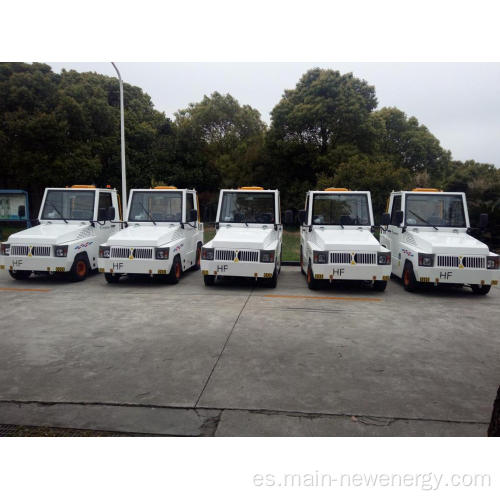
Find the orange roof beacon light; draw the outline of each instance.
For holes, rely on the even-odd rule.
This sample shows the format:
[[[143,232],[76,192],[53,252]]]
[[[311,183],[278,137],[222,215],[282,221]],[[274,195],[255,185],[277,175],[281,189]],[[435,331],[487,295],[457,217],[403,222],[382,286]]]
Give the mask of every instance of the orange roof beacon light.
[[[107,184],[106,187],[107,189],[111,189],[111,185],[109,184]]]
[[[342,188],[328,187],[330,188],[326,188],[325,191],[351,191],[347,188]]]
[[[94,185],[73,185],[72,184],[71,189],[96,189],[96,186]]]
[[[174,190],[178,188],[175,186],[157,186],[153,188],[156,189],[161,190],[159,189],[166,190]]]
[[[237,189],[241,190],[262,190],[265,188],[258,186],[244,186]]]
[[[414,192],[441,192],[443,191],[435,188],[415,188],[411,191]]]

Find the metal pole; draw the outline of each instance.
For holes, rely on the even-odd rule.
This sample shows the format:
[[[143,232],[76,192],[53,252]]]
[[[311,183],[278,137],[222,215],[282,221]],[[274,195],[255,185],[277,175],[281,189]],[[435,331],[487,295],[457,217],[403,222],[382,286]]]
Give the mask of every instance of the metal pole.
[[[112,64],[116,71],[118,75],[120,88],[120,117],[121,139],[121,159],[122,181],[122,192],[123,214],[124,219],[127,213],[127,196],[126,175],[125,152],[125,143],[124,120],[124,107],[123,88],[123,84],[120,73],[116,65],[112,61],[111,65]]]

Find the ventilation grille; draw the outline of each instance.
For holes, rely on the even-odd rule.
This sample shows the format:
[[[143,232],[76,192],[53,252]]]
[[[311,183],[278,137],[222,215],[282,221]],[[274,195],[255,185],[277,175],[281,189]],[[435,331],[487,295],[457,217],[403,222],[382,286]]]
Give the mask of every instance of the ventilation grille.
[[[464,267],[468,268],[483,269],[486,267],[486,261],[485,257],[467,256],[468,257],[463,257],[462,262],[464,266]]]
[[[351,256],[350,253],[344,252],[343,253],[339,252],[331,252],[330,255],[330,263],[337,264],[350,264],[351,260]]]
[[[34,246],[31,252],[33,256],[42,256],[47,257],[51,255],[51,246]]]
[[[239,250],[238,253],[238,259],[243,262],[258,262],[259,260],[259,252],[257,251],[243,250]]]
[[[31,249],[31,255],[35,257],[49,257],[51,254],[51,246],[33,246]],[[16,246],[11,246],[10,255],[15,256],[27,256],[29,253],[29,245],[14,245]]]
[[[17,245],[15,246],[11,245],[10,251],[10,255],[13,256],[24,256],[28,254],[28,246],[22,245]]]
[[[153,249],[151,248],[136,248],[133,250],[133,254],[134,258],[139,259],[152,259],[153,257]]]
[[[153,259],[153,248],[139,248],[117,247],[111,247],[111,258],[125,259],[129,259],[131,256],[135,259]]]
[[[376,254],[374,253],[356,253],[354,257],[355,262],[358,264],[367,264],[372,265],[376,264]]]
[[[215,254],[215,260],[229,261],[233,261],[235,257],[235,252],[234,250],[230,250],[216,249]]]
[[[130,250],[129,248],[119,247],[113,247],[112,246],[110,256],[111,254],[111,258],[129,258],[130,254]]]
[[[437,266],[440,267],[453,267],[455,268],[459,266],[459,257],[457,256],[445,256],[441,255],[437,257]]]

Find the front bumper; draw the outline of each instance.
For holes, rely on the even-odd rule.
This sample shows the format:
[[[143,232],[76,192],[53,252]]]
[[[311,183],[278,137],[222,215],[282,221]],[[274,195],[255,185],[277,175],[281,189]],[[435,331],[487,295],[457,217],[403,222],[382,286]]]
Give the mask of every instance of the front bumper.
[[[6,271],[26,271],[49,272],[69,272],[73,264],[73,260],[71,259],[55,257],[39,257],[17,256],[2,256],[2,260],[0,262],[0,269],[4,269]]]
[[[275,268],[275,262],[268,263],[254,262],[242,262],[207,260],[202,260],[201,265],[202,275],[209,275],[242,277],[267,278],[272,278]]]
[[[99,272],[114,274],[131,274],[164,275],[169,273],[172,265],[172,259],[167,259],[163,260],[157,259],[129,259],[107,258],[98,258],[98,264]]]
[[[388,281],[391,273],[391,265],[347,264],[316,264],[312,263],[312,272],[315,279],[335,280],[339,280]]]
[[[496,270],[459,268],[448,268],[426,267],[416,266],[414,269],[416,280],[423,283],[444,283],[457,284],[498,285],[500,278],[500,270]]]

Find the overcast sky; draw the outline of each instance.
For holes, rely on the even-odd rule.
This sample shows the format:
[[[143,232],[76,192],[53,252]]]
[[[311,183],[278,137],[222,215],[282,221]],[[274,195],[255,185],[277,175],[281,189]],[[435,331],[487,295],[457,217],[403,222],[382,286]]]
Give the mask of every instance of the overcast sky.
[[[472,159],[500,166],[500,63],[118,63],[124,81],[140,87],[150,96],[156,108],[172,118],[174,112],[192,102],[197,102],[214,91],[229,93],[242,104],[248,104],[259,110],[264,120],[269,123],[271,110],[280,99],[284,89],[294,88],[297,81],[304,72],[315,66],[349,72],[375,86],[379,107],[396,106],[410,116],[414,116],[438,138],[444,148],[451,150],[454,159],[463,160]],[[94,71],[112,76],[117,76],[110,63],[49,63],[57,73],[63,68],[81,71]]]

